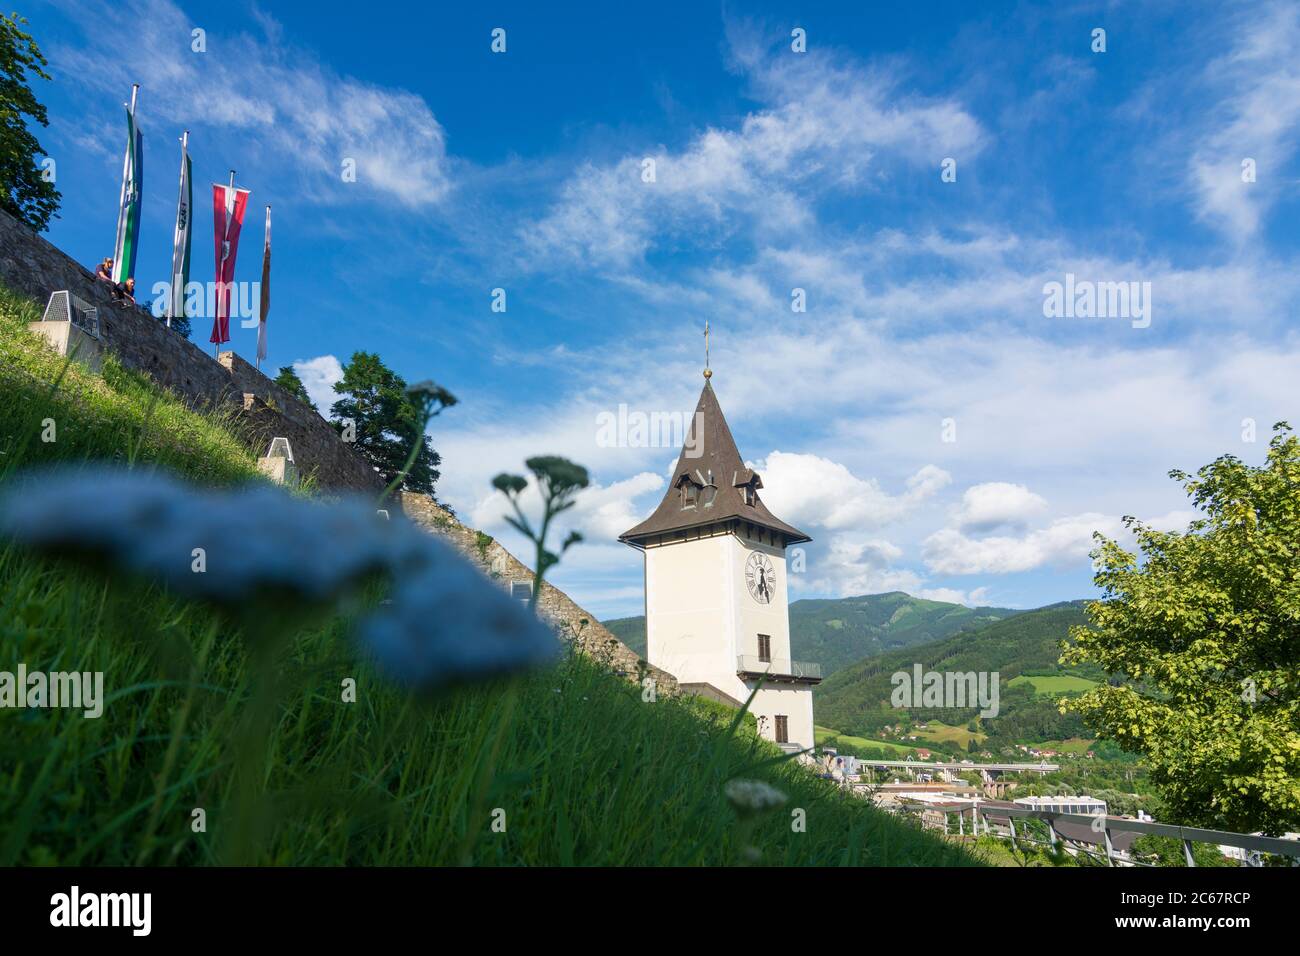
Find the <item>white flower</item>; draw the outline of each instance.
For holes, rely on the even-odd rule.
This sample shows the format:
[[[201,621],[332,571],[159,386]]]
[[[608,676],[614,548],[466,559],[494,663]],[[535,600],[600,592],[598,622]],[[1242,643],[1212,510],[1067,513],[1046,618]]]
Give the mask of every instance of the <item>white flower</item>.
[[[763,781],[740,779],[734,779],[725,784],[724,791],[727,799],[741,816],[749,816],[780,807],[785,804],[788,799],[786,795]]]
[[[418,687],[499,672],[552,659],[560,651],[559,641],[537,618],[478,573],[454,549],[406,521],[379,519],[370,500],[354,499],[326,505],[299,500],[264,484],[223,491],[199,491],[163,475],[98,468],[36,472],[12,482],[0,499],[0,533],[39,551],[91,558],[113,569],[157,579],[177,593],[241,609],[253,597],[316,603],[331,602],[370,575],[381,572],[392,580],[391,598],[361,623],[360,632],[383,669]],[[202,571],[195,551],[202,548]]]

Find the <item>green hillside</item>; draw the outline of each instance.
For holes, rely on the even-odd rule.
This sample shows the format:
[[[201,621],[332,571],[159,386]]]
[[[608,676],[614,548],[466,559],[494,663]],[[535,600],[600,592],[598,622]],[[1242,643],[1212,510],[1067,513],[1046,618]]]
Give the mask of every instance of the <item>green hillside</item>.
[[[571,655],[555,666],[426,698],[385,682],[350,636],[350,617],[385,595],[381,581],[353,607],[307,620],[285,613],[278,646],[258,645],[210,606],[181,600],[160,586],[34,555],[0,539],[0,672],[82,670],[104,674],[103,713],[93,720],[65,708],[0,709],[0,865],[490,865],[719,865],[751,861],[787,865],[968,865],[978,861],[967,851],[877,811],[791,762],[726,709],[692,697],[643,700],[641,689],[588,658]],[[219,417],[196,415],[148,381],[111,365],[104,379],[62,361],[23,327],[36,306],[0,290],[0,485],[24,468],[110,459],[137,468],[161,467],[204,486],[259,479],[253,458]],[[806,813],[807,831],[794,832],[786,809],[741,824],[723,789],[736,778],[765,780]],[[356,679],[356,703],[341,700],[341,679]],[[40,440],[46,419],[57,422],[57,441]],[[205,812],[206,829],[194,829],[196,808]]]
[[[792,655],[795,659],[821,663],[824,674],[830,675],[855,662],[893,650],[938,641],[960,632],[977,629],[1021,613],[1013,609],[990,607],[969,608],[962,605],[916,598],[900,591],[837,599],[806,599],[790,604]],[[639,616],[603,622],[608,629],[640,654],[645,655],[645,617]]]
[[[1085,624],[1084,601],[1075,601],[1026,612],[972,632],[961,633],[938,642],[885,653],[840,670],[815,689],[815,704],[818,723],[846,734],[877,738],[882,727],[900,723],[938,722],[945,726],[964,725],[978,716],[975,708],[965,710],[913,708],[901,710],[891,706],[892,673],[911,670],[918,662],[927,671],[998,672],[1000,676],[1000,711],[998,717],[978,722],[979,731],[995,744],[1023,740],[1057,740],[1087,735],[1078,717],[1057,714],[1054,691],[1068,692],[1086,687],[1086,681],[1103,679],[1100,672],[1059,666],[1060,646],[1072,625]],[[1044,682],[1021,679],[1045,676]]]

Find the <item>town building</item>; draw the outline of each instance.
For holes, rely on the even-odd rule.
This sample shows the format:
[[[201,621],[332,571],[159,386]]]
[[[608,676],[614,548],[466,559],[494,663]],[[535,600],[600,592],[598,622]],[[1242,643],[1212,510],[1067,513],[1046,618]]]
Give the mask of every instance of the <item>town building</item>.
[[[809,536],[774,516],[761,499],[761,475],[745,465],[721,410],[706,367],[705,384],[665,497],[648,518],[620,536],[620,540],[643,552],[648,662],[674,675],[682,688],[740,706],[758,689],[750,705],[762,735],[790,750],[814,747],[812,687],[821,681],[820,665],[792,660],[788,608],[787,548],[810,541]]]

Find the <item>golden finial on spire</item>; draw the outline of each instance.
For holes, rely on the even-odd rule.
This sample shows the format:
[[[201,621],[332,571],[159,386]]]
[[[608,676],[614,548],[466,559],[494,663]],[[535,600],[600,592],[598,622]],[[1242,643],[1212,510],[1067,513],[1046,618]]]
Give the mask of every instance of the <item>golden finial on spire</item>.
[[[706,362],[703,374],[706,380],[711,379],[711,370],[709,366],[709,322],[706,320],[704,335],[706,355]]]

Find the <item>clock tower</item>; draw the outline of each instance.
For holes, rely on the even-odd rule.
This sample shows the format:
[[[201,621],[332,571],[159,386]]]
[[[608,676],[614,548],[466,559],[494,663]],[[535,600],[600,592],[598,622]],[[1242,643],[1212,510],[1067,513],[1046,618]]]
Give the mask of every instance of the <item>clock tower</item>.
[[[820,665],[791,660],[786,557],[787,547],[812,540],[807,535],[772,515],[761,499],[762,478],[744,464],[719,405],[706,368],[706,381],[665,498],[648,518],[619,537],[644,553],[647,660],[676,677],[683,690],[740,705],[758,688],[749,710],[758,718],[760,734],[790,751],[814,746],[812,687],[821,681]]]

